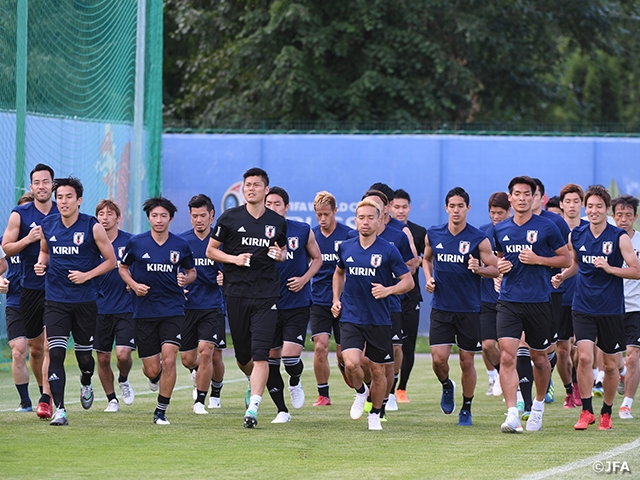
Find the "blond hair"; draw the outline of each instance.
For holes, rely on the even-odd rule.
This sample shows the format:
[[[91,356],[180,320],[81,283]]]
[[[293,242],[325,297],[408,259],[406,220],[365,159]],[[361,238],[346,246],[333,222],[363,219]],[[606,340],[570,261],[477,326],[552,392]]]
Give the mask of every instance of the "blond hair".
[[[332,194],[327,191],[321,191],[316,194],[314,201],[314,210],[326,206],[330,206],[331,210],[335,210],[337,203],[335,198]]]
[[[365,206],[370,206],[376,209],[378,218],[380,218],[382,213],[382,212],[379,205],[374,201],[368,198],[365,198],[358,203],[355,210],[356,210],[356,214],[357,216],[358,209]]]

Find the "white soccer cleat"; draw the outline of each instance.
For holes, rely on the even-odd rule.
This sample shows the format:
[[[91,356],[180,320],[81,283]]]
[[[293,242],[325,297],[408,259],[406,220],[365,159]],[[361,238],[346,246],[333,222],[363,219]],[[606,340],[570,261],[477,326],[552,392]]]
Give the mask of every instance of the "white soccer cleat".
[[[503,393],[501,386],[500,381],[499,375],[497,375],[493,387],[492,394],[497,397],[501,396]]]
[[[619,410],[619,418],[622,419],[633,419],[630,408],[626,406],[621,406]]]
[[[279,424],[286,423],[290,422],[291,418],[290,414],[287,412],[283,412],[283,411],[278,413],[276,417],[270,422],[273,424]]]
[[[221,404],[220,399],[219,397],[210,397],[209,400],[208,408],[211,409],[217,409],[221,408]]]
[[[121,391],[122,399],[126,405],[130,405],[134,402],[135,396],[134,392],[128,380],[124,382],[119,382],[119,386]]]
[[[396,411],[398,410],[398,406],[395,395],[394,394],[390,394],[387,402],[385,408],[386,411]]]
[[[509,413],[505,421],[501,426],[501,431],[504,433],[521,433],[523,430],[520,420],[517,415]]]
[[[542,426],[542,422],[543,412],[539,410],[532,409],[529,417],[526,424],[526,431],[537,431],[541,430]]]
[[[305,395],[301,383],[297,383],[299,384],[295,386],[290,386],[288,387],[293,408],[295,409],[299,409],[304,405]]]
[[[488,389],[486,393],[487,396],[493,396],[493,390],[495,382],[495,381],[490,379],[488,385]]]
[[[197,402],[193,404],[193,410],[195,414],[201,415],[205,415],[209,413],[205,408],[204,404]]]
[[[356,392],[353,404],[350,411],[350,415],[353,420],[357,420],[363,415],[364,411],[364,406],[368,396],[369,392],[369,388],[364,384],[365,392],[361,394]]]
[[[119,403],[117,399],[112,399],[114,400],[110,400],[107,407],[104,411],[105,412],[118,412],[119,410]]]
[[[374,431],[379,430],[383,430],[379,414],[368,413],[368,429]]]

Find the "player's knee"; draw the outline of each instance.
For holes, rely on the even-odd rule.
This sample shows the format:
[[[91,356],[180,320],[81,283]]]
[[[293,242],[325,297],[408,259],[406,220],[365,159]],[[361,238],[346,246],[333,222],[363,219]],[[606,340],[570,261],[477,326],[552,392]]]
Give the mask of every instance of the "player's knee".
[[[631,363],[632,362],[638,362],[640,350],[640,348],[634,347],[630,347],[632,348],[627,348],[626,355],[626,360],[627,364]]]
[[[76,356],[78,363],[78,365],[81,371],[93,371],[95,366],[95,362],[91,352],[76,352]]]
[[[208,364],[212,362],[214,348],[212,344],[207,344],[205,345],[200,345],[198,349],[199,364]]]
[[[98,367],[103,370],[111,369],[110,368],[111,354],[98,353],[97,356]]]
[[[59,366],[63,365],[66,355],[66,349],[62,348],[51,348],[49,352],[50,366]]]
[[[127,348],[123,348],[121,349],[116,349],[116,358],[119,364],[120,363],[124,363],[131,362],[131,349]]]
[[[511,351],[502,350],[500,354],[500,364],[501,368],[515,368],[517,357],[514,353],[510,352]]]

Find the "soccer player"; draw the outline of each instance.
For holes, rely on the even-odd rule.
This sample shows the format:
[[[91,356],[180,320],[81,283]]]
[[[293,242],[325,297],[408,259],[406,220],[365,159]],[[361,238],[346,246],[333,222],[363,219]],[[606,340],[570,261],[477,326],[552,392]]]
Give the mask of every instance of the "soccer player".
[[[322,264],[319,270],[313,278],[311,284],[311,292],[312,304],[310,312],[310,327],[314,348],[314,371],[317,383],[318,399],[312,406],[331,406],[328,383],[330,372],[328,360],[328,351],[329,339],[333,331],[336,348],[336,355],[339,368],[348,386],[349,385],[341,352],[341,341],[339,323],[339,317],[334,317],[331,312],[333,298],[332,287],[332,280],[338,259],[337,252],[340,245],[347,238],[351,228],[337,221],[336,217],[337,209],[337,203],[335,197],[327,191],[317,192],[314,202],[314,209],[318,225],[312,229],[321,253]]]
[[[153,420],[157,425],[170,425],[166,413],[176,380],[176,357],[181,344],[181,334],[184,322],[184,297],[183,288],[195,281],[197,275],[192,252],[187,241],[169,231],[169,226],[177,210],[171,201],[163,197],[154,197],[145,201],[143,206],[152,230],[131,237],[127,243],[119,270],[121,277],[135,295],[133,299],[133,315],[136,326],[136,340],[139,356],[142,360],[144,375],[148,378],[150,390],[158,391],[157,404]]]
[[[125,405],[133,404],[135,395],[128,378],[132,365],[132,350],[136,349],[135,338],[135,325],[132,314],[132,302],[131,295],[119,274],[118,270],[124,255],[125,248],[132,235],[119,229],[118,225],[121,217],[120,207],[112,200],[101,200],[96,207],[96,217],[104,229],[113,248],[117,263],[116,268],[99,277],[99,296],[97,302],[98,314],[96,320],[96,329],[92,348],[97,352],[98,374],[108,402],[105,412],[119,412],[119,404],[114,387],[114,376],[111,366],[111,353],[115,341],[118,375],[118,383]]]
[[[34,196],[34,201],[14,208],[9,218],[8,225],[3,236],[2,247],[8,257],[20,256],[21,266],[20,287],[20,312],[29,349],[30,364],[41,393],[36,412],[38,417],[44,419],[52,418],[52,409],[50,391],[47,381],[48,368],[44,363],[47,355],[43,320],[45,297],[45,279],[36,275],[33,268],[38,259],[42,234],[41,225],[42,220],[46,215],[58,213],[58,209],[52,198],[54,182],[54,173],[50,166],[38,163],[30,173],[30,190]]]
[[[486,394],[490,396],[494,395],[494,386],[498,397],[502,394],[499,377],[500,351],[498,347],[496,326],[498,293],[495,287],[494,279],[482,277],[481,282],[480,335],[482,346],[482,354],[489,378],[489,385]],[[478,228],[487,236],[495,255],[494,226],[509,217],[511,207],[508,199],[508,195],[504,192],[495,192],[488,198],[488,209],[491,222]]]
[[[423,299],[418,277],[420,263],[413,276],[414,280],[414,288],[402,298],[401,303],[403,316],[402,321],[403,336],[402,349],[402,360],[398,385],[396,391],[396,399],[398,403],[410,403],[406,391],[407,384],[415,361],[415,348],[417,339],[420,316],[420,304]],[[408,219],[411,209],[411,197],[405,190],[399,189],[394,192],[394,198],[391,204],[391,210],[393,217],[406,225],[412,234],[415,248],[418,255],[422,255],[425,247],[426,228],[413,222]]]
[[[192,228],[179,235],[188,242],[193,254],[198,274],[196,280],[189,287],[186,293],[185,315],[180,351],[183,365],[195,372],[196,388],[196,396],[193,407],[195,414],[207,414],[204,403],[210,383],[212,391],[208,408],[220,408],[220,392],[223,384],[224,368],[222,350],[226,348],[225,315],[221,288],[217,282],[217,277],[220,272],[219,265],[207,258],[206,253],[212,224],[215,218],[215,211],[213,203],[207,195],[199,194],[192,197],[188,204]]]
[[[56,408],[50,426],[66,426],[68,422],[64,401],[66,378],[64,363],[68,339],[73,333],[75,354],[81,373],[81,403],[84,410],[91,407],[94,397],[91,379],[94,372],[95,362],[92,355],[92,345],[96,324],[98,291],[93,279],[108,272],[116,267],[116,259],[113,249],[104,229],[94,217],[79,212],[83,197],[83,187],[81,182],[73,177],[55,179],[54,190],[60,214],[50,215],[42,220],[41,229],[42,233],[40,254],[34,268],[36,275],[45,277],[46,302],[44,316],[44,324],[47,330],[49,353],[48,381]],[[100,255],[105,259],[101,263]]]
[[[553,343],[554,327],[550,304],[550,268],[570,267],[571,258],[564,239],[553,222],[532,213],[533,197],[537,185],[530,177],[520,176],[512,179],[509,184],[509,200],[514,212],[512,217],[494,226],[494,234],[498,256],[498,270],[503,276],[497,306],[497,332],[501,354],[500,371],[500,380],[508,412],[506,421],[500,426],[503,432],[523,432],[516,403],[518,376],[516,369],[516,355],[523,330],[526,341],[530,348],[535,370],[536,397],[527,424],[527,430],[537,430],[541,429],[545,395],[548,389],[550,374],[550,364],[547,353]]]
[[[304,344],[310,312],[311,295],[309,282],[321,267],[322,261],[319,248],[309,225],[287,219],[287,260],[277,264],[280,281],[280,297],[277,302],[278,314],[278,322],[269,359],[269,375],[266,386],[278,410],[277,416],[271,423],[288,423],[291,417],[285,404],[283,395],[284,383],[280,370],[281,357],[289,377],[288,387],[293,408],[298,409],[303,406],[305,396],[300,379],[304,366],[300,357]],[[285,218],[289,207],[289,195],[283,188],[275,186],[268,191],[265,206]]]
[[[28,346],[23,323],[20,313],[20,281],[21,273],[20,254],[0,260],[0,270],[7,267],[7,277],[0,277],[0,293],[6,294],[6,309],[5,307],[7,340],[12,352],[12,373],[15,385],[20,397],[20,405],[15,412],[32,412],[32,402],[28,393],[29,373],[26,362],[27,350]],[[21,196],[18,202],[18,206],[31,202],[35,199],[30,191]],[[4,253],[0,246],[0,252]]]
[[[225,211],[219,218],[212,232],[207,249],[207,257],[224,265],[224,291],[230,327],[237,364],[250,381],[245,402],[247,406],[243,423],[245,428],[256,427],[258,410],[269,374],[268,360],[278,318],[276,306],[279,294],[280,279],[274,262],[286,261],[286,219],[265,207],[265,198],[269,190],[269,179],[267,173],[259,168],[251,168],[243,174],[243,192],[247,204]]]
[[[617,391],[625,396],[618,413],[621,419],[632,419],[631,410],[633,401],[640,379],[640,366],[639,362],[640,344],[640,284],[639,280],[624,279],[624,292],[625,308],[624,321],[626,341],[626,357],[624,369],[620,376],[622,388]],[[633,228],[638,216],[637,211],[639,203],[639,198],[626,194],[612,200],[613,217],[618,227],[626,231],[629,236],[636,255],[640,258],[640,233]]]
[[[463,405],[459,413],[458,426],[472,426],[471,405],[476,384],[476,372],[474,364],[474,353],[482,350],[480,337],[481,277],[494,278],[498,276],[497,263],[491,244],[483,232],[467,223],[466,218],[470,206],[468,193],[462,187],[455,187],[448,192],[445,199],[445,209],[449,217],[449,223],[427,229],[423,265],[426,281],[426,290],[433,294],[430,329],[430,341],[434,372],[442,385],[441,410],[446,414],[451,414],[455,408],[455,384],[449,377],[449,358],[452,344],[456,343],[459,348],[460,366],[462,371]]]
[[[627,232],[608,223],[607,213],[611,205],[611,198],[607,190],[601,185],[593,185],[585,193],[586,212],[590,225],[576,227],[571,233],[569,244],[573,255],[573,262],[570,268],[553,277],[554,285],[561,284],[563,280],[577,274],[576,289],[573,304],[574,327],[579,359],[578,364],[578,381],[582,395],[582,410],[579,420],[573,427],[577,430],[586,430],[590,424],[596,423],[593,411],[591,388],[593,384],[593,344],[597,344],[604,354],[604,396],[598,430],[610,430],[612,426],[612,406],[618,382],[618,353],[623,351],[625,346],[624,301],[624,290],[623,279],[640,279],[640,265]],[[622,269],[624,262],[628,265]]]
[[[350,415],[355,421],[362,416],[369,389],[364,382],[364,374],[361,364],[362,351],[368,359],[371,378],[371,390],[372,408],[368,417],[368,430],[382,430],[380,415],[384,395],[388,392],[385,365],[393,363],[393,346],[391,340],[391,320],[388,296],[404,294],[413,288],[413,278],[397,249],[387,241],[377,237],[376,233],[382,221],[382,213],[379,205],[370,199],[363,199],[356,207],[356,225],[358,237],[343,242],[338,249],[339,260],[333,279],[333,299],[332,312],[336,318],[341,314],[340,325],[341,329],[342,351],[348,377],[356,392]]]
[[[550,197],[545,205],[545,210],[546,210],[561,216],[563,215],[563,212],[560,204],[561,200],[560,201],[560,196],[552,196],[554,197]]]

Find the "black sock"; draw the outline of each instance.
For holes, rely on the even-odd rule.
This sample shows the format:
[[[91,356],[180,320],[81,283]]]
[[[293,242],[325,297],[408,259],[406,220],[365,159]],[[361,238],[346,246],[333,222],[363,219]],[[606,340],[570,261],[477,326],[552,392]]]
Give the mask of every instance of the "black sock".
[[[604,401],[601,410],[601,415],[607,414],[611,415],[612,413],[612,405],[607,405]]]
[[[551,371],[552,373],[557,363],[557,357],[555,349],[552,353],[548,354],[548,358],[550,362],[551,367]]]
[[[24,407],[30,406],[33,404],[32,403],[29,396],[28,389],[28,383],[23,383],[25,384],[17,384],[15,385],[20,397],[21,405]]]
[[[218,398],[220,397],[222,386],[223,388],[223,380],[218,381],[212,380],[211,383],[211,397]]]
[[[365,384],[363,383],[361,387],[357,389],[356,390],[357,393],[361,394],[365,393],[366,389],[365,388]]]
[[[44,394],[43,393],[43,387],[42,385],[38,385],[40,395]]]
[[[61,340],[59,339],[49,339],[50,353],[50,360],[48,372],[48,376],[49,384],[55,406],[58,408],[64,408],[64,391],[66,383],[66,373],[64,367],[64,362],[66,355],[66,339]],[[51,348],[53,343],[55,348]]]
[[[519,379],[519,384],[525,406],[525,411],[530,411],[532,407],[532,392],[533,372],[533,368],[531,364],[530,354],[528,348],[518,348],[517,355],[517,368]]]
[[[370,413],[373,414],[381,414],[381,409],[378,409],[374,407],[372,407]],[[382,414],[381,417],[382,419]]]
[[[473,396],[471,397],[467,397],[463,396],[463,406],[461,407],[461,411],[464,410],[471,412],[471,406],[473,398]]]
[[[274,404],[277,408],[278,412],[288,412],[284,399],[283,388],[284,390],[284,382],[280,370],[280,359],[269,359],[269,374],[266,386]]]
[[[382,404],[382,405],[379,411],[380,417],[381,419],[384,418],[384,417],[386,413],[386,407],[388,400],[388,398],[384,398]],[[372,406],[371,412],[373,412],[373,408]]]
[[[302,361],[299,356],[297,357],[282,357],[282,363],[284,364],[286,372],[290,375],[289,381],[289,385],[293,387],[298,385],[300,381],[300,377],[304,369],[304,365]]]
[[[204,405],[206,397],[207,391],[205,390],[206,391],[197,390],[197,395],[196,399],[194,403],[200,403]]]
[[[575,367],[572,367],[572,383],[577,384],[577,372]]]
[[[51,402],[51,398],[50,395],[43,393],[42,393],[39,400],[39,403],[45,403],[49,404]]]
[[[500,369],[500,365],[499,363],[496,365],[494,365],[494,369],[499,373]]]
[[[328,397],[329,397],[329,385],[327,384],[323,384],[321,385],[317,385],[318,394],[321,396]]]
[[[121,383],[123,383],[127,381],[128,379],[128,377],[125,377],[120,374],[119,374],[118,378],[118,382]]]
[[[569,395],[573,393],[573,388],[572,383],[568,383],[570,384],[565,384],[564,387],[566,391],[566,394]]]
[[[161,395],[158,395],[157,400],[157,406],[155,412],[156,413],[162,412],[162,413],[166,412],[167,408],[170,403],[170,397],[165,397]]]
[[[391,389],[390,394],[395,394],[395,392],[396,386],[398,382],[399,374],[394,374],[394,378]]]
[[[453,389],[453,383],[450,379],[449,376],[444,382],[440,382],[442,383],[442,388],[445,389]]]
[[[589,413],[593,413],[592,398],[593,397],[588,397],[590,398],[582,398],[582,410],[585,410],[591,412]]]
[[[117,398],[115,392],[108,394],[107,395],[107,399],[108,401],[115,400],[117,401]]]
[[[152,379],[150,379],[151,383],[157,384],[160,380],[162,373],[162,369],[161,369],[157,376]]]

